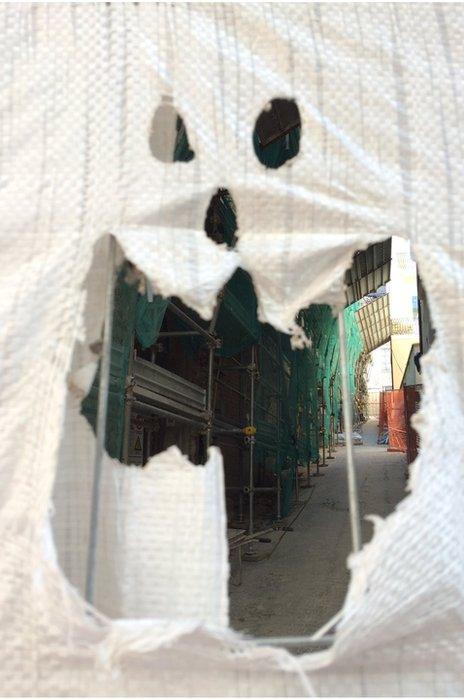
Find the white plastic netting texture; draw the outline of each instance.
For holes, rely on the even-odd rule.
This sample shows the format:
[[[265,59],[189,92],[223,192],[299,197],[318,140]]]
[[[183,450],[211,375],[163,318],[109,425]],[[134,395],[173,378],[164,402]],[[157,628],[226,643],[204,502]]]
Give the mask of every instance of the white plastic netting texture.
[[[0,690],[4,695],[291,695],[309,692],[324,695],[463,695],[464,611],[463,346],[463,160],[464,8],[460,5],[212,4],[102,5],[5,5],[1,7],[0,170],[2,408],[1,435]],[[106,266],[104,237],[114,234],[126,256],[148,276],[157,292],[177,295],[206,318],[212,311],[217,293],[239,264],[251,273],[259,299],[260,318],[287,332],[298,309],[312,302],[340,302],[343,272],[355,250],[395,234],[409,238],[430,298],[437,339],[423,363],[426,389],[418,422],[422,453],[414,466],[411,492],[388,519],[379,522],[374,539],[351,561],[352,579],[333,650],[297,658],[280,649],[256,648],[227,628],[227,560],[221,456],[213,448],[206,468],[194,468],[174,449],[153,459],[145,471],[127,469],[105,459],[96,594],[97,611],[88,609],[81,596],[88,534],[90,481],[94,442],[77,408],[95,369],[94,342],[100,339]],[[279,170],[266,170],[253,154],[252,133],[256,116],[272,97],[295,98],[303,121],[300,155]],[[169,95],[185,123],[195,157],[190,163],[162,163],[152,156],[149,145],[150,122],[164,95]],[[233,252],[215,244],[202,231],[207,206],[217,187],[228,187],[237,206],[239,243]]]

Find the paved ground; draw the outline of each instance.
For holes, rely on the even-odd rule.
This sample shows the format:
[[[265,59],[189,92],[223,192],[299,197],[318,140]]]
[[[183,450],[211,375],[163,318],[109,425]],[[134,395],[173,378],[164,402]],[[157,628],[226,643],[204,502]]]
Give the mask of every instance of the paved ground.
[[[273,544],[258,544],[257,551],[263,555],[270,554],[269,558],[255,562],[246,561],[243,565],[243,581],[241,586],[230,586],[231,615],[231,627],[257,636],[307,634],[314,632],[334,615],[342,605],[348,583],[348,572],[345,564],[350,548],[350,536],[345,467],[345,448],[338,448],[336,456],[322,472],[325,476],[313,480],[314,488],[300,491],[300,513],[296,508],[288,519],[294,531],[285,533],[279,532],[272,535]],[[364,427],[364,445],[355,447],[361,515],[376,513],[384,516],[391,512],[404,495],[405,479],[405,456],[397,453],[388,453],[386,447],[376,445],[376,422],[368,422]],[[363,523],[363,541],[368,541],[372,535],[372,524]]]

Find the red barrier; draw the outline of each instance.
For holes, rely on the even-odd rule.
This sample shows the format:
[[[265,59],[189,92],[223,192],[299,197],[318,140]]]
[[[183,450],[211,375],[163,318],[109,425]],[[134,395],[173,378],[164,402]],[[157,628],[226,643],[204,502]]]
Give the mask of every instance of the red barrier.
[[[379,419],[378,430],[379,442],[384,434],[388,431],[388,451],[395,451],[406,452],[408,465],[415,460],[418,454],[419,446],[419,437],[411,424],[411,417],[418,411],[420,400],[420,385],[405,387],[399,390],[386,390],[380,393],[379,400]]]
[[[379,412],[378,435],[379,440],[388,429],[388,425],[386,409],[385,396],[385,391],[379,392]]]
[[[384,392],[385,398],[386,410],[388,426],[389,444],[388,451],[392,451],[407,452],[407,435],[404,391],[402,389],[398,390],[390,390]]]

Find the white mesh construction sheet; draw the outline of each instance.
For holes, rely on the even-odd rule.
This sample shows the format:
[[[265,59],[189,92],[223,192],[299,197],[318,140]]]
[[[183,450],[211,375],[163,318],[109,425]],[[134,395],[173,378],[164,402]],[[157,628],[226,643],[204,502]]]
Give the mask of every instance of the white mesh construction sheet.
[[[4,5],[1,9],[1,277],[2,419],[0,428],[2,553],[0,567],[2,658],[0,688],[5,695],[203,695],[382,694],[405,695],[463,694],[464,525],[463,440],[463,174],[462,111],[464,12],[462,5],[352,4],[143,4],[105,5]],[[207,467],[194,469],[174,450],[151,460],[146,472],[124,469],[106,460],[102,500],[108,507],[101,530],[97,606],[108,615],[132,618],[115,620],[87,608],[81,596],[88,524],[88,480],[94,439],[78,415],[79,399],[93,374],[103,315],[105,233],[115,235],[126,255],[148,276],[157,292],[178,295],[205,317],[212,313],[216,294],[239,264],[251,273],[259,299],[260,318],[285,331],[293,327],[295,311],[311,302],[341,302],[343,273],[354,250],[394,234],[409,238],[428,292],[438,339],[424,361],[425,394],[419,420],[422,453],[414,466],[411,493],[388,519],[379,522],[374,539],[351,561],[352,579],[333,650],[297,658],[280,649],[258,649],[227,629],[225,530],[220,455],[213,449]],[[273,97],[295,98],[303,121],[300,154],[280,169],[265,169],[253,154],[252,133],[257,115]],[[184,120],[195,157],[188,163],[164,163],[153,157],[149,144],[152,118],[166,94]],[[237,207],[239,243],[233,251],[213,244],[202,231],[207,206],[217,187],[228,187]],[[52,537],[50,524],[53,484],[57,474]]]

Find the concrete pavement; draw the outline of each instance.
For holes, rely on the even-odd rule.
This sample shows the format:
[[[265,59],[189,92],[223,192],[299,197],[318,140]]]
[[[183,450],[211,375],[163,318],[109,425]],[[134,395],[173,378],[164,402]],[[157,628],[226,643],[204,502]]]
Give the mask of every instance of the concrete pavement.
[[[231,627],[258,636],[311,634],[331,618],[341,607],[347,590],[349,575],[345,562],[351,548],[346,479],[345,448],[338,448],[335,459],[329,462],[329,466],[321,470],[324,476],[313,480],[314,488],[300,491],[300,513],[296,508],[287,520],[294,531],[285,533],[277,532],[272,535],[272,545],[257,544],[256,550],[262,554],[270,557],[258,562],[245,561],[243,565],[243,581],[241,587],[230,586],[231,606]],[[404,454],[387,452],[386,446],[379,446],[375,443],[377,430],[375,421],[369,421],[363,428],[364,444],[355,448],[361,516],[373,513],[386,516],[404,496],[406,464]],[[372,523],[362,522],[363,542],[368,541],[372,535]]]

